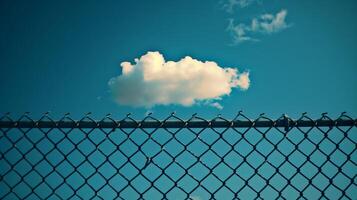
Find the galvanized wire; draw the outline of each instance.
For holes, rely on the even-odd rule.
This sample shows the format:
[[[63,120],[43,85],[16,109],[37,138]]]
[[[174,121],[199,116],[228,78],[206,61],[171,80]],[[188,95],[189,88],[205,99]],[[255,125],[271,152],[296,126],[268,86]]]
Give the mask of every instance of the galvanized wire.
[[[325,113],[318,119],[312,119],[304,113],[299,119],[292,119],[285,115],[275,120],[262,114],[254,120],[239,112],[235,118],[229,120],[220,116],[207,120],[194,114],[190,119],[184,120],[173,113],[161,121],[150,114],[141,120],[136,120],[129,114],[120,120],[113,119],[109,114],[100,120],[95,120],[88,114],[79,120],[73,120],[68,113],[58,120],[54,120],[46,112],[40,119],[34,120],[27,113],[16,119],[7,114],[0,117],[0,199],[7,199],[357,199],[357,193],[357,134],[351,132],[356,131],[357,121],[343,113],[336,119],[332,119]]]

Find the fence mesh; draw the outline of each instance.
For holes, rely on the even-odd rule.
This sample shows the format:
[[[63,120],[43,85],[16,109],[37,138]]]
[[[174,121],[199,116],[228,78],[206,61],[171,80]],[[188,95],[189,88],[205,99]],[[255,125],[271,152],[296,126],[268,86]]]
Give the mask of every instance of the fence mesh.
[[[51,119],[48,114],[37,120],[33,120],[26,113],[18,119],[12,119],[8,114],[0,118],[0,199],[158,199],[329,199],[357,199],[357,155],[356,151],[357,139],[356,129],[357,121],[343,113],[336,119],[332,119],[324,113],[321,118],[313,120],[304,114],[298,119],[292,119],[286,116],[273,120],[263,115],[252,121],[240,112],[234,119],[228,120],[220,116],[208,121],[195,115],[186,121],[173,114],[161,121],[149,115],[139,122],[128,115],[123,120],[114,120],[109,115],[99,121],[94,120],[87,115],[80,120],[73,120],[68,114],[58,120]]]

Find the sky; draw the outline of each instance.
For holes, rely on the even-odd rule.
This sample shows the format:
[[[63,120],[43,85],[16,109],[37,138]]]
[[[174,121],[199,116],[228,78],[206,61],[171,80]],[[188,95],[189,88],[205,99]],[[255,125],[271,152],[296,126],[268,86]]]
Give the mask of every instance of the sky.
[[[116,119],[121,119],[131,112],[134,119],[141,119],[151,111],[154,117],[164,120],[172,111],[185,120],[195,113],[206,119],[211,119],[220,114],[231,120],[241,109],[249,118],[257,118],[261,112],[273,118],[277,118],[284,113],[293,118],[299,118],[302,112],[308,112],[312,118],[319,118],[321,113],[326,112],[334,119],[344,110],[355,119],[357,115],[357,22],[357,0],[338,1],[334,0],[191,0],[171,1],[163,0],[141,1],[136,0],[106,1],[39,1],[1,0],[0,8],[0,114],[10,111],[15,118],[28,111],[35,120],[48,110],[55,120],[70,112],[73,119],[81,119],[85,113],[92,112],[92,117],[99,120],[109,113]],[[185,130],[177,134],[185,140],[194,137],[192,132]],[[205,131],[202,136],[214,141],[214,131]],[[129,152],[138,148],[131,143],[122,147]],[[238,151],[249,151],[249,145],[239,144]],[[261,135],[249,132],[247,137],[254,141]],[[307,143],[300,146],[302,151],[310,151],[312,147]],[[187,165],[193,158],[181,156],[181,162]],[[224,153],[225,149],[218,145],[211,147],[219,153]],[[153,155],[159,147],[147,145],[152,151],[143,151]],[[314,178],[319,186],[327,183],[325,179]],[[159,129],[156,136],[163,140],[165,131]],[[325,141],[326,149],[333,150],[335,146]],[[332,157],[338,161],[345,157],[333,153]],[[232,129],[226,133],[231,137],[238,137]],[[157,157],[153,161],[163,165],[164,159]],[[314,167],[303,167],[306,173],[313,172]],[[292,168],[287,165],[282,167],[284,172],[290,172]],[[281,134],[276,130],[270,130],[274,138]],[[135,134],[133,140],[143,140],[142,135]],[[145,158],[138,158],[137,164],[144,165]],[[312,137],[319,137],[320,131],[314,130]],[[136,175],[129,168],[123,174]],[[336,183],[343,185],[347,182],[340,178]],[[63,158],[55,155],[52,159],[57,162]],[[45,143],[43,149],[52,149],[51,145]],[[84,133],[78,132],[73,137],[83,137]],[[329,189],[330,195],[341,195]],[[213,164],[215,160],[211,159],[204,163]],[[102,145],[110,150],[114,145]],[[314,160],[322,162],[324,155]],[[193,200],[206,197],[192,196]],[[287,195],[296,195],[287,189]],[[280,149],[290,150],[283,144]],[[293,139],[301,135],[290,134]],[[6,154],[9,158],[17,159],[10,154]],[[99,161],[94,155],[92,162]],[[325,166],[323,170],[334,171]],[[220,174],[224,175],[227,170],[223,169]],[[353,144],[346,144],[347,147],[353,148]],[[71,146],[64,145],[62,151]],[[249,163],[260,163],[257,159]],[[353,168],[345,167],[352,173]],[[266,153],[269,149],[259,149]],[[305,160],[297,158],[297,163]],[[142,182],[137,185],[147,187]],[[164,182],[163,187],[171,186]],[[124,161],[115,157],[119,163]],[[200,169],[195,174],[202,174]],[[215,183],[208,183],[212,188]],[[15,133],[8,137],[16,137]],[[237,161],[234,156],[232,163]],[[256,159],[260,156],[250,156]],[[74,162],[80,159],[72,158]],[[247,175],[243,169],[242,175]],[[273,155],[273,159],[280,159]]]
[[[0,1],[0,88],[1,92],[0,105],[0,112],[12,112],[15,117],[24,112],[30,112],[36,117],[49,110],[55,118],[69,112],[76,118],[80,118],[84,113],[91,112],[97,119],[111,112],[117,119],[130,112],[139,119],[149,111],[160,119],[174,111],[185,119],[194,113],[210,118],[220,113],[231,119],[240,109],[253,118],[263,113],[276,118],[283,113],[296,118],[303,112],[311,113],[312,117],[318,117],[324,111],[335,117],[344,110],[355,116],[357,112],[357,54],[357,45],[356,2],[352,0],[341,1],[277,0],[252,0],[237,4],[232,1],[168,1],[108,1],[104,2],[88,1],[84,3],[69,1],[52,2],[46,1]],[[121,65],[125,61],[135,66],[135,58],[139,59],[149,52],[158,52],[167,61],[179,62],[187,56],[202,63],[206,61],[214,62],[219,69],[231,68],[239,74],[249,73],[249,89],[230,85],[228,89],[205,97],[204,101],[196,101],[199,94],[185,94],[192,99],[190,103],[182,103],[175,96],[168,92],[162,92],[172,99],[163,104],[154,99],[150,104],[118,104],[118,98],[136,90],[119,84],[115,91],[108,84],[112,78],[123,76]],[[207,84],[201,82],[202,91],[211,91],[214,86],[222,85],[218,80],[217,84]],[[222,84],[229,84],[238,78],[233,75]],[[149,87],[147,83],[143,82],[138,88]],[[155,96],[155,92],[149,88],[149,96]],[[144,95],[138,92],[134,98],[139,98]],[[174,86],[183,88],[182,81]],[[191,88],[195,88],[196,84],[191,81]],[[163,89],[154,85],[155,91]]]

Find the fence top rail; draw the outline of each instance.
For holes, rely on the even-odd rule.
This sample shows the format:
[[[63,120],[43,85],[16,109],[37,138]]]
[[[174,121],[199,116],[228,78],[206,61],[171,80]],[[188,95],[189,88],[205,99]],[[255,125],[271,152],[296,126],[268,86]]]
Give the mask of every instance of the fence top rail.
[[[279,119],[274,120],[262,114],[257,119],[250,119],[240,112],[239,112],[237,116],[230,120],[223,118],[220,115],[210,120],[199,117],[195,114],[189,120],[184,120],[178,117],[173,113],[165,119],[161,120],[153,117],[149,114],[141,120],[135,120],[128,114],[124,119],[118,120],[113,119],[108,115],[100,120],[95,120],[87,115],[79,120],[74,120],[67,114],[59,120],[53,120],[46,112],[39,120],[34,120],[28,116],[28,113],[26,113],[16,120],[12,119],[8,114],[0,117],[0,128],[80,128],[111,128],[109,129],[118,128],[227,128],[231,127],[238,128],[250,128],[254,127],[259,128],[269,127],[284,128],[288,130],[295,127],[339,127],[348,126],[350,127],[357,126],[357,118],[354,119],[343,113],[336,119],[329,118],[325,112],[319,119],[312,119],[304,113],[302,115],[299,119],[294,119],[290,118],[286,115],[282,115]]]

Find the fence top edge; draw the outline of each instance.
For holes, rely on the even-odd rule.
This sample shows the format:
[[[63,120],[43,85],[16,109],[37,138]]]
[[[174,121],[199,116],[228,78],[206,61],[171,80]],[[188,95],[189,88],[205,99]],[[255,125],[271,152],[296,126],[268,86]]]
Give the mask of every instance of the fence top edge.
[[[319,119],[312,119],[303,113],[299,119],[294,119],[290,118],[286,115],[283,115],[279,118],[275,120],[262,114],[257,119],[252,119],[239,112],[235,118],[231,119],[224,118],[219,115],[213,119],[209,120],[199,117],[195,114],[190,118],[186,120],[178,117],[173,113],[166,118],[161,120],[154,117],[150,114],[140,120],[133,119],[130,114],[120,120],[114,119],[109,114],[100,120],[96,120],[90,117],[90,113],[86,114],[82,119],[75,120],[70,117],[68,113],[61,118],[57,120],[52,119],[49,115],[49,113],[45,113],[42,117],[36,120],[29,117],[29,113],[25,113],[19,118],[15,119],[11,118],[9,113],[7,113],[0,118],[0,128],[4,129],[5,128],[233,128],[268,128],[270,127],[290,129],[294,127],[338,127],[347,126],[352,127],[357,126],[357,120],[349,116],[344,112],[336,119],[332,119],[324,112]]]

